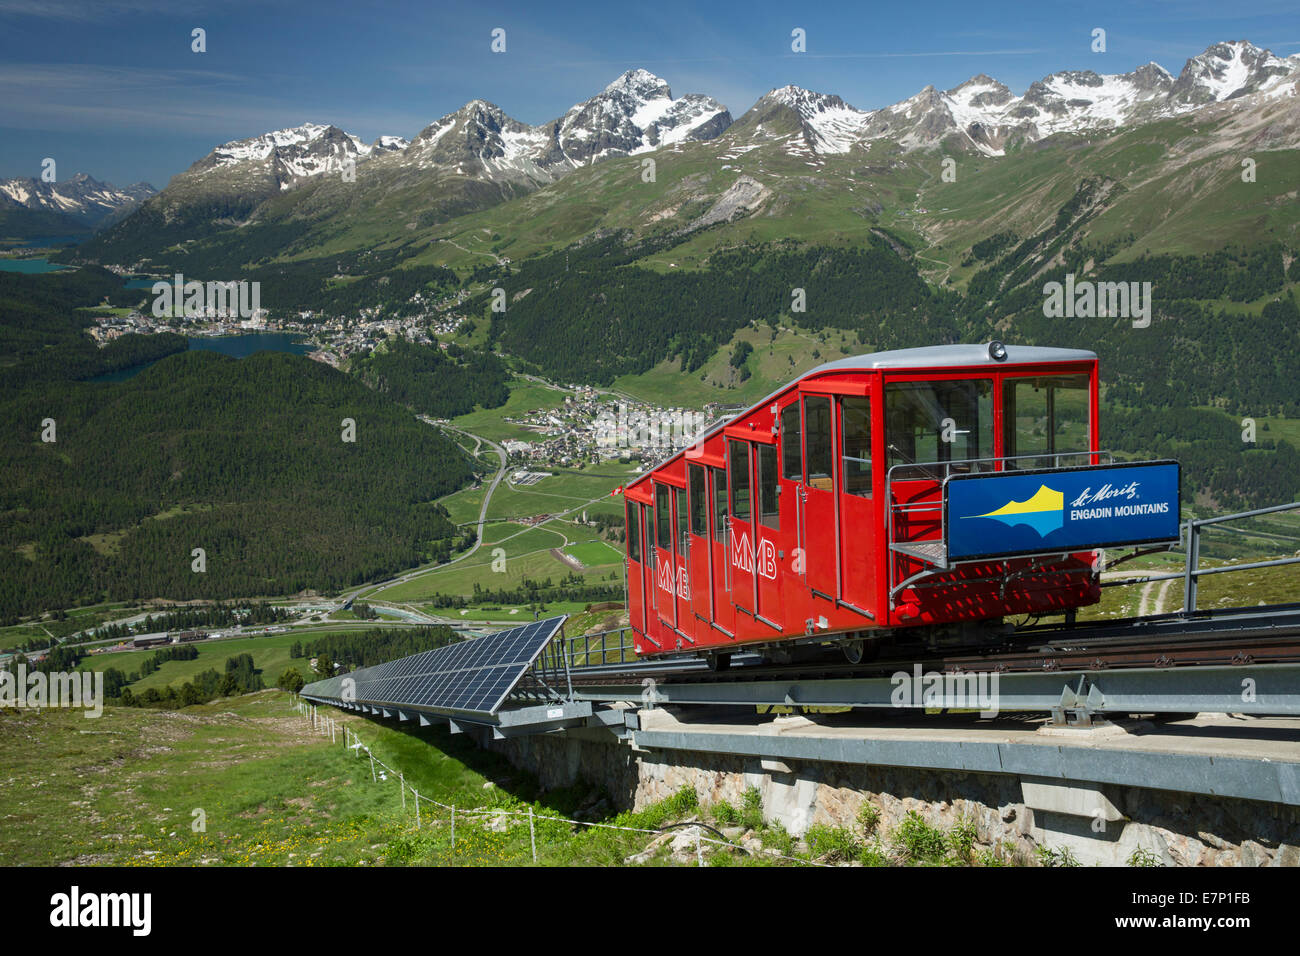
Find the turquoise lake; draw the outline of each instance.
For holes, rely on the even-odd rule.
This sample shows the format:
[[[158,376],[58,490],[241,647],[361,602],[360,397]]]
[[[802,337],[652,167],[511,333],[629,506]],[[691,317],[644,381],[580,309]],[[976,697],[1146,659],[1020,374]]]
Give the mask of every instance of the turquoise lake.
[[[40,274],[58,271],[69,267],[57,264],[53,264],[43,258],[0,258],[0,271],[16,272],[31,274]]]
[[[278,351],[301,355],[305,355],[314,350],[314,346],[304,341],[301,336],[287,333],[266,332],[214,337],[210,336],[194,336],[188,338],[188,349],[214,351],[237,358],[241,358],[263,351]],[[95,382],[119,382],[132,378],[154,363],[150,362],[90,379]]]

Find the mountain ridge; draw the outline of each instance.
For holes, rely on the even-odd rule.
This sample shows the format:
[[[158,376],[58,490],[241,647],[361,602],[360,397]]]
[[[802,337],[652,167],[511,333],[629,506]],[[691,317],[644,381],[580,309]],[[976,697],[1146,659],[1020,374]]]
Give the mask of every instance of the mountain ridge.
[[[1214,103],[1260,94],[1272,97],[1300,94],[1300,54],[1284,59],[1245,40],[1213,43],[1204,52],[1188,59],[1177,77],[1152,60],[1126,73],[1104,74],[1089,70],[1062,70],[1032,82],[1019,97],[999,81],[982,72],[943,92],[929,84],[911,97],[877,109],[859,109],[837,95],[789,85],[769,90],[741,118],[775,103],[790,107],[814,128],[812,139],[821,140],[826,152],[844,152],[851,145],[897,133],[898,124],[927,127],[933,132],[967,132],[973,127],[1010,127],[1033,140],[1064,131],[1116,128],[1127,123],[1177,115]],[[686,140],[715,138],[733,124],[729,109],[710,97],[693,93],[674,99],[667,82],[645,69],[626,70],[599,93],[570,107],[561,117],[533,126],[517,121],[496,104],[477,98],[427,124],[413,139],[382,135],[371,145],[333,125],[309,123],[222,144],[186,171],[206,171],[245,159],[262,160],[275,153],[298,180],[332,169],[321,154],[358,160],[428,148],[455,130],[480,143],[481,150],[442,159],[508,159],[526,155],[542,170],[566,164],[571,168],[615,155],[632,155]],[[905,148],[935,145],[935,138],[918,135],[903,138]],[[1001,151],[972,134],[971,144],[994,156]],[[948,124],[920,115],[933,110],[947,110]]]
[[[62,223],[74,232],[112,222],[158,192],[150,183],[140,182],[121,188],[80,172],[65,180],[48,182],[32,177],[22,177],[0,180],[0,213],[12,213],[21,209],[36,213],[53,214],[42,218],[56,228]]]
[[[371,146],[334,125],[308,124],[222,145],[171,182],[165,190],[83,250],[85,261],[149,265],[160,252],[179,243],[219,243],[225,262],[244,264],[312,254],[323,245],[350,249],[379,244],[420,247],[446,240],[439,226],[532,194],[551,197],[538,211],[555,208],[551,188],[583,170],[584,195],[560,229],[570,242],[586,228],[604,228],[617,208],[642,209],[642,223],[699,228],[722,221],[705,213],[735,181],[698,188],[721,172],[749,175],[755,198],[737,208],[753,216],[782,217],[800,193],[833,191],[870,220],[888,206],[889,179],[907,162],[916,168],[934,151],[997,161],[1060,136],[1086,143],[1176,121],[1193,134],[1204,116],[1220,126],[1212,149],[1300,147],[1300,56],[1282,59],[1245,41],[1213,44],[1186,63],[1177,77],[1152,61],[1120,75],[1064,70],[1034,82],[1020,96],[983,72],[943,92],[930,85],[903,101],[875,110],[860,110],[839,96],[790,85],[770,90],[734,122],[726,106],[699,93],[674,97],[666,81],[645,70],[627,70],[598,93],[545,124],[526,125],[487,100],[476,99],[432,122],[409,140],[383,136]],[[616,199],[600,191],[612,182],[595,169],[626,169],[619,161],[651,154],[704,165],[680,200],[660,202],[653,187]],[[230,230],[250,226],[278,230],[281,241],[257,256]],[[324,175],[355,159],[354,176]],[[828,179],[829,162],[840,172]],[[710,157],[712,142],[723,148]]]

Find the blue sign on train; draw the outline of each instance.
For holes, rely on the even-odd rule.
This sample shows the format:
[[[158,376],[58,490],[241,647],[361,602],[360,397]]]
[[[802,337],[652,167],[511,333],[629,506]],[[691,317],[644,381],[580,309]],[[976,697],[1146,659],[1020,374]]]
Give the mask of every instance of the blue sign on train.
[[[947,481],[945,499],[948,561],[1039,553],[1077,551],[1178,540],[1179,536],[1179,464],[1169,461],[957,476]]]

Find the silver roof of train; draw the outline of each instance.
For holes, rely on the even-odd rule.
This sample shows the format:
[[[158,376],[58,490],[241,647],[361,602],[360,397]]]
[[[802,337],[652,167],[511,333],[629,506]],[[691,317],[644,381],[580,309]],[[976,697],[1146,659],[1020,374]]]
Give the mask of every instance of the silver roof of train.
[[[816,367],[799,378],[804,378],[824,372],[876,369],[900,369],[942,367],[994,366],[1021,363],[1063,362],[1096,360],[1095,352],[1086,350],[1030,346],[1006,345],[1007,358],[999,361],[989,356],[989,344],[960,344],[955,345],[931,346],[887,351],[847,357]]]
[[[737,414],[720,419],[704,429],[696,440],[701,441],[718,433],[729,423],[770,402],[794,383],[823,373],[862,370],[995,366],[1018,364],[1091,361],[1097,359],[1097,354],[1089,350],[1031,346],[1005,345],[1007,356],[1001,361],[993,359],[989,353],[990,343],[931,346],[885,351],[847,357],[820,365],[796,377]],[[685,451],[678,451],[656,467],[628,481],[628,485],[636,484],[652,475],[655,471],[682,455]]]

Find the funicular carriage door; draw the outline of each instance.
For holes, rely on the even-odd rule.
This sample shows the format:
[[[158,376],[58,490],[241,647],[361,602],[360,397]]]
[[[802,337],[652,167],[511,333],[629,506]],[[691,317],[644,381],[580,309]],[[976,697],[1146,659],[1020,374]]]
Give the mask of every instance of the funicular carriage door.
[[[872,403],[870,395],[856,396],[843,395],[836,398],[839,441],[839,507],[841,527],[840,544],[840,598],[850,606],[874,618],[879,604],[878,582],[875,567],[878,519],[873,491],[874,471],[872,465]]]
[[[711,525],[712,535],[710,550],[712,556],[711,569],[712,613],[715,627],[729,637],[735,637],[735,613],[731,598],[732,584],[735,572],[730,563],[729,500],[726,465],[719,467],[710,467],[711,487]]]
[[[692,616],[699,624],[695,632],[697,639],[707,638],[706,623],[713,620],[713,589],[711,583],[711,551],[709,539],[708,490],[705,467],[699,464],[690,464],[687,469],[688,477],[688,578]]]
[[[642,552],[641,577],[643,584],[643,623],[647,637],[652,637],[661,642],[660,634],[651,635],[649,626],[655,599],[655,580],[656,576],[654,552],[654,530],[652,510],[650,504],[642,503],[636,505],[636,511],[640,521]]]
[[[653,562],[655,577],[655,607],[659,617],[663,622],[675,629],[677,625],[676,611],[674,557],[673,553],[672,488],[656,481],[654,485],[655,493],[654,518],[654,549]]]
[[[782,630],[783,619],[781,563],[791,548],[785,537],[782,522],[780,495],[778,449],[775,444],[754,442],[753,446],[756,470],[755,547],[754,566],[757,600],[756,613],[759,620],[776,630]]]
[[[831,409],[832,401],[829,396],[805,394],[803,399],[804,477],[803,491],[800,495],[802,510],[800,525],[806,581],[812,595],[834,603],[837,590],[837,543],[834,450]],[[813,618],[819,615],[818,601],[812,601]]]
[[[674,487],[674,586],[677,627],[681,635],[689,640],[695,633],[695,624],[691,596],[692,583],[689,570],[691,544],[688,529],[687,489]]]
[[[731,594],[732,602],[737,609],[752,615],[756,604],[756,586],[754,576],[754,555],[751,513],[751,486],[749,442],[741,440],[727,439],[730,512],[728,518],[728,562],[732,579]]]
[[[629,615],[632,626],[644,635],[647,623],[646,612],[647,594],[645,589],[644,560],[641,544],[641,504],[625,497],[626,518],[627,564],[627,581],[629,600]]]
[[[809,616],[810,595],[807,590],[806,539],[804,507],[804,492],[802,403],[797,392],[780,411],[780,455],[781,463],[780,506],[782,510],[782,537],[785,542],[786,553],[781,563],[783,623],[803,623]]]

